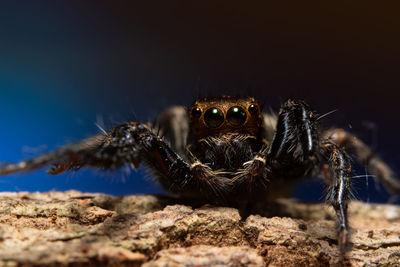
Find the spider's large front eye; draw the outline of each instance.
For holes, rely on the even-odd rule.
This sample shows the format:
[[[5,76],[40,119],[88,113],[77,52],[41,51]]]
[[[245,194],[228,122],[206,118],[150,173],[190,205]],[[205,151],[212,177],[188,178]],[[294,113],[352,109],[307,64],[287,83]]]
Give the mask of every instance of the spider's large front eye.
[[[211,108],[207,110],[204,115],[204,119],[207,125],[208,126],[212,128],[217,128],[222,124],[224,120],[224,116],[222,112],[222,111],[217,108]]]
[[[228,122],[234,126],[240,126],[244,124],[246,120],[246,112],[240,107],[236,106],[230,108],[227,113],[227,120],[230,121]]]

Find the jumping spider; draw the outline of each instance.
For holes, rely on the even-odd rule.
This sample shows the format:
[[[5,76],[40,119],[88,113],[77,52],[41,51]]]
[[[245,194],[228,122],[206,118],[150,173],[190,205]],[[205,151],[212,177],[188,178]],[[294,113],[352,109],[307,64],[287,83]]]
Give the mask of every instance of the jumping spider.
[[[136,169],[142,160],[151,169],[161,185],[170,192],[202,199],[212,203],[235,205],[244,201],[251,204],[289,194],[292,184],[304,177],[321,173],[327,185],[327,202],[332,205],[337,215],[338,233],[338,242],[341,249],[345,248],[348,242],[348,231],[347,208],[351,192],[351,166],[350,159],[345,149],[350,151],[359,162],[363,164],[390,189],[396,193],[400,193],[400,182],[390,168],[365,144],[355,136],[342,129],[322,130],[318,125],[318,118],[304,101],[290,99],[283,104],[278,115],[263,114],[257,101],[251,97],[225,97],[198,99],[189,110],[179,106],[169,108],[160,115],[153,124],[148,123],[128,122],[115,127],[101,135],[92,137],[75,144],[71,144],[33,159],[0,167],[0,176],[20,171],[29,171],[51,164],[48,174],[58,174],[71,169],[75,170],[87,166],[106,169],[115,168],[128,163]]]

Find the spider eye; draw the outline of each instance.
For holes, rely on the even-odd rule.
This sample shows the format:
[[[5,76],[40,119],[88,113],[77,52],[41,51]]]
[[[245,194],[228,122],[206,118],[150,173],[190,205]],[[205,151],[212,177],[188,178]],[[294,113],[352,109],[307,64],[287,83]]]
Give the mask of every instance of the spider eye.
[[[227,119],[231,125],[232,124],[234,126],[240,126],[244,124],[246,120],[246,112],[240,107],[236,106],[230,108],[227,113]]]
[[[248,111],[251,113],[257,113],[258,111],[258,105],[254,104],[252,104],[248,107]]]
[[[222,124],[224,120],[224,116],[222,112],[217,108],[211,108],[207,110],[204,115],[204,119],[207,125],[208,126],[212,128],[217,128]]]
[[[199,117],[201,116],[202,112],[202,110],[198,107],[194,107],[191,112],[192,117],[200,118]]]

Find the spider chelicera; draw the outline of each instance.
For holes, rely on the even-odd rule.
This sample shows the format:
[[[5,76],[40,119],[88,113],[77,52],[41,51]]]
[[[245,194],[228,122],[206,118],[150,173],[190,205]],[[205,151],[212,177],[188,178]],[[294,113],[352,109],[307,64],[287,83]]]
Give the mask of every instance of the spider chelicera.
[[[368,146],[355,136],[342,129],[322,130],[318,124],[318,118],[304,101],[290,99],[283,103],[278,115],[263,114],[257,101],[251,97],[224,97],[198,99],[189,110],[179,106],[172,107],[163,112],[154,123],[129,122],[119,125],[104,133],[64,147],[29,160],[0,167],[0,175],[32,170],[51,164],[48,174],[58,174],[71,169],[75,170],[87,166],[106,169],[115,168],[128,163],[136,169],[142,161],[152,170],[159,183],[170,192],[205,200],[209,203],[235,205],[245,202],[250,206],[256,202],[269,200],[290,194],[292,185],[304,177],[321,173],[327,185],[327,202],[332,205],[337,215],[338,233],[338,243],[342,250],[348,245],[348,229],[347,208],[351,193],[351,164],[346,149],[362,164],[366,166],[371,174],[376,176],[393,192],[400,193],[400,182],[388,165],[381,160]]]

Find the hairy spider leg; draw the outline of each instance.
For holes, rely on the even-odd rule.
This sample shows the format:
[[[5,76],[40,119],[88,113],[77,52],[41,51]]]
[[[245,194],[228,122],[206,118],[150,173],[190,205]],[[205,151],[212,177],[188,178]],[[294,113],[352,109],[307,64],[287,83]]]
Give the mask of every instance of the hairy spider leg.
[[[47,172],[50,174],[57,174],[73,168],[79,170],[80,164],[84,159],[85,155],[91,155],[92,150],[98,146],[103,142],[104,136],[98,135],[81,141],[77,143],[68,145],[56,150],[52,151],[31,159],[17,163],[13,163],[7,164],[0,166],[0,175],[5,175],[14,173],[19,172],[26,172],[41,168],[49,165],[53,164],[52,168]]]
[[[373,175],[377,177],[385,186],[391,192],[396,194],[400,194],[400,180],[395,173],[380,157],[376,155],[372,149],[357,137],[351,133],[339,128],[331,129],[324,132],[324,137],[332,141],[342,147],[355,156],[356,160],[363,165],[367,167],[368,171]]]
[[[316,119],[310,107],[303,101],[289,99],[282,106],[278,118],[275,135],[266,157],[269,161],[273,173],[275,173],[273,180],[283,177],[290,179],[297,179],[309,175],[318,167],[323,163],[327,162],[329,167],[328,171],[331,175],[325,179],[328,187],[327,202],[333,206],[337,215],[337,222],[339,226],[338,239],[338,244],[342,251],[347,247],[348,240],[347,206],[351,190],[350,179],[351,166],[350,161],[346,153],[336,145],[330,142],[325,142],[319,135]]]
[[[206,165],[196,161],[192,163],[186,161],[174,151],[170,147],[167,143],[157,136],[148,128],[138,124],[136,128],[132,128],[131,135],[134,140],[135,145],[139,151],[140,157],[155,175],[162,186],[169,191],[174,193],[187,194],[192,196],[198,194],[202,197],[212,199],[216,197],[223,200],[231,185],[231,181],[223,176],[222,172],[215,171]]]
[[[130,122],[118,126],[108,131],[106,135],[93,137],[75,144],[71,144],[33,159],[14,164],[11,164],[0,167],[0,175],[4,175],[21,171],[28,171],[49,165],[53,165],[48,172],[50,174],[58,174],[71,169],[78,169],[85,166],[107,169],[112,169],[128,163],[137,168],[142,160],[149,167],[158,178],[159,183],[166,189],[173,193],[192,194],[200,193],[202,197],[213,199],[216,197],[223,200],[231,185],[231,180],[222,176],[222,172],[214,171],[207,166],[198,162],[191,163],[187,162],[171,149],[168,144],[152,132],[148,125]]]
[[[242,187],[246,183],[248,190],[263,188],[265,190],[273,188],[280,192],[271,192],[271,197],[266,198],[273,199],[277,196],[290,194],[292,187],[298,179],[305,176],[311,172],[317,162],[317,158],[316,154],[318,143],[317,127],[311,110],[305,102],[298,100],[292,100],[288,99],[282,106],[277,119],[269,115],[264,115],[264,133],[267,141],[263,147],[252,160],[244,163],[244,168],[240,170],[234,180],[238,187]],[[270,146],[268,143],[272,138]]]
[[[346,249],[348,245],[348,219],[347,213],[348,203],[351,193],[351,180],[350,176],[351,172],[351,166],[350,159],[344,150],[337,145],[327,140],[322,146],[325,159],[329,166],[329,172],[324,172],[325,181],[328,185],[328,188],[326,198],[327,202],[331,204],[334,208],[336,213],[339,230],[339,246],[342,251]]]
[[[319,138],[317,124],[311,109],[305,102],[298,100],[293,100],[289,99],[283,104],[279,113],[274,137],[266,155],[273,171],[281,176],[294,178],[305,176],[311,172],[313,167],[318,160],[317,154],[319,147]]]

